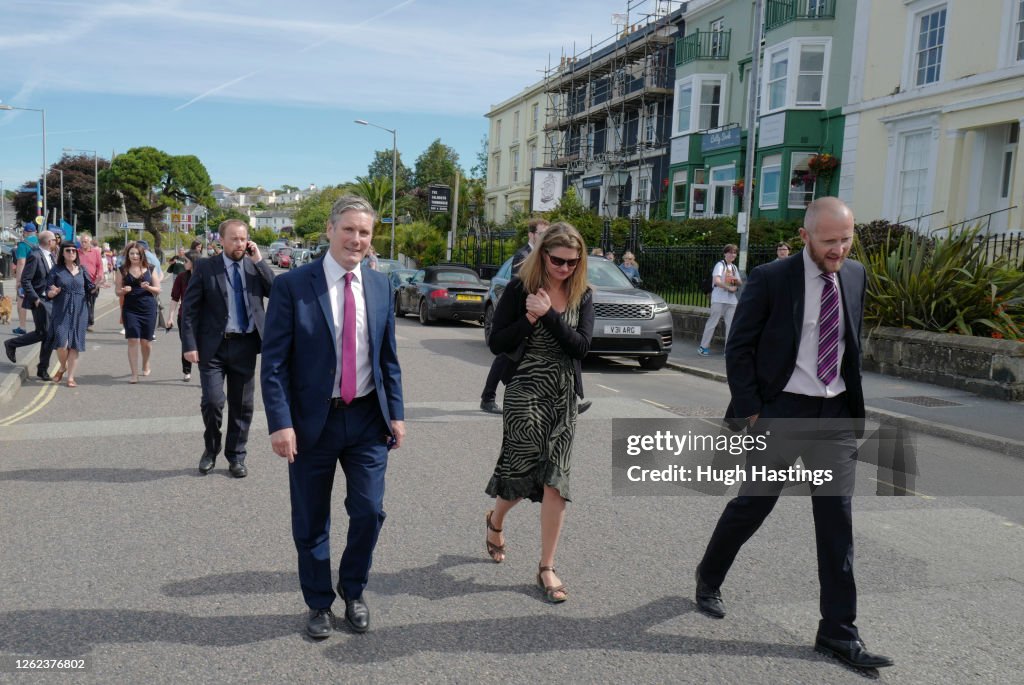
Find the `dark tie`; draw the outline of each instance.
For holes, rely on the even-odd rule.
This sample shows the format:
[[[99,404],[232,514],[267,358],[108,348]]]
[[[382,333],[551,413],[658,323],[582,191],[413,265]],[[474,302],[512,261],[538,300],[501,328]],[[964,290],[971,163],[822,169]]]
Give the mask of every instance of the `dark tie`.
[[[248,332],[249,321],[245,305],[244,290],[242,282],[240,266],[238,262],[233,262],[233,280],[232,284],[237,320],[241,334]]]
[[[340,396],[346,404],[351,403],[355,397],[356,391],[356,311],[355,300],[351,284],[354,274],[348,271],[345,275],[344,300],[342,330],[342,369],[340,385]]]
[[[827,385],[831,384],[838,375],[839,310],[839,294],[835,274],[831,273],[824,273],[819,276],[825,281],[822,291],[819,324],[818,357],[817,375],[820,380]]]

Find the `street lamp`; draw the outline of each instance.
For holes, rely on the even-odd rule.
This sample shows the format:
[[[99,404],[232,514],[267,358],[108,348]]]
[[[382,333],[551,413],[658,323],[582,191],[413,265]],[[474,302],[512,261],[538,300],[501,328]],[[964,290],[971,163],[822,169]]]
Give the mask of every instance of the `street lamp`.
[[[0,104],[0,110],[8,111],[12,110],[31,111],[41,112],[42,120],[42,193],[43,211],[44,223],[48,220],[47,213],[48,211],[46,193],[47,193],[46,178],[47,174],[46,159],[46,134],[45,109],[25,108],[8,105],[4,104]]]
[[[389,129],[385,127],[374,124],[365,120],[358,119],[353,122],[360,125],[371,126],[391,133],[393,137],[393,153],[392,196],[391,229],[391,240],[390,259],[394,260],[395,256],[395,235],[396,213],[397,170],[397,129]]]
[[[98,154],[96,150],[69,148],[63,148],[63,152],[91,152],[94,157],[94,183],[95,187],[94,194],[94,238],[99,239],[99,234],[98,191]]]

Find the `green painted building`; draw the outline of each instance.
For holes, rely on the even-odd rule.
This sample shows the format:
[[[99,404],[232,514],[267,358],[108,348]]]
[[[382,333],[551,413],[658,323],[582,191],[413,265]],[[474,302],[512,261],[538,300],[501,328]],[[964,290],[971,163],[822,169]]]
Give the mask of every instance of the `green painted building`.
[[[839,194],[838,156],[842,150],[845,120],[840,110],[848,100],[855,3],[841,0],[764,0],[765,14],[756,135],[755,183],[752,216],[776,219],[801,219],[808,203],[815,197]],[[702,3],[691,2],[685,16],[686,35],[676,45],[676,76],[666,214],[673,219],[730,216],[740,211],[746,148],[754,13],[753,0],[709,0]]]

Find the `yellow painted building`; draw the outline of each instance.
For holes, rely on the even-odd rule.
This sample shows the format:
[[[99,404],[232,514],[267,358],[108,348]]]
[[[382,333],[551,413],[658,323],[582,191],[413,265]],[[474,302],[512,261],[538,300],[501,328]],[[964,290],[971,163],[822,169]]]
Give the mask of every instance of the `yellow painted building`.
[[[544,81],[540,81],[516,95],[492,107],[486,115],[489,121],[485,219],[500,225],[505,223],[506,219],[516,208],[528,210],[529,204],[531,169],[544,166],[545,158],[545,131],[547,104],[547,96],[544,89]]]
[[[993,232],[1024,230],[1024,161],[1020,131],[1024,118],[1024,0],[857,0],[849,101],[843,112],[846,116],[839,195],[850,203],[860,221],[882,218],[932,230],[960,222],[979,222]]]

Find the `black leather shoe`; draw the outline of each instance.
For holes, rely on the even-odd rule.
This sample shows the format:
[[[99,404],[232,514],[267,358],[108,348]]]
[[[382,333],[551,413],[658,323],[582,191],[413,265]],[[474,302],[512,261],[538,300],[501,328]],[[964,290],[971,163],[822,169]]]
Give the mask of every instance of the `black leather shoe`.
[[[248,473],[247,468],[244,463],[240,462],[232,462],[229,466],[229,471],[233,477],[238,478],[242,478],[246,477]]]
[[[198,466],[200,474],[205,475],[215,467],[216,456],[204,451]]]
[[[893,659],[884,655],[874,654],[867,651],[863,642],[859,640],[837,640],[818,635],[816,638],[815,651],[838,659],[855,668],[881,668],[895,665]]]
[[[5,341],[4,345],[5,351],[7,357],[11,363],[16,363],[16,349],[9,341]]]
[[[583,401],[578,403],[577,410],[578,414],[582,414],[589,410],[592,406],[592,402],[588,400]]]
[[[695,571],[696,587],[696,601],[699,611],[711,617],[721,619],[726,615],[726,612],[719,588],[715,588],[705,583],[701,578],[699,568]]]
[[[37,372],[37,376],[40,380],[48,382],[52,380],[51,376],[46,369],[42,369]]]
[[[324,608],[326,609],[310,610],[306,625],[306,632],[310,637],[318,640],[328,638],[333,631],[331,608]]]
[[[346,604],[345,613],[345,620],[354,632],[360,633],[364,633],[369,629],[370,617],[370,612],[368,606],[362,598],[356,599],[347,599],[339,582],[338,593]]]
[[[481,401],[480,409],[485,412],[501,415],[503,413],[501,407],[493,400],[488,401]]]

